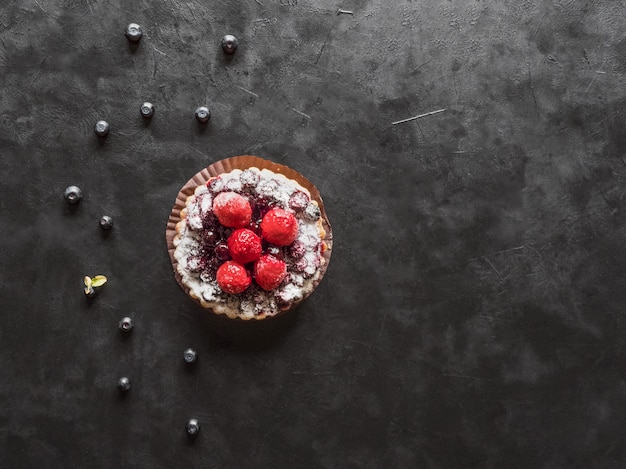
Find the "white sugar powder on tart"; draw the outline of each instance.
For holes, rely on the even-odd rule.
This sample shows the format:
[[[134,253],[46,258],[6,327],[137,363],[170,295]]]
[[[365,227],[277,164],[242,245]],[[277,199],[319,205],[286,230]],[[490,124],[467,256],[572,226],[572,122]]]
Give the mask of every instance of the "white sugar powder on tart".
[[[312,199],[308,190],[293,180],[269,170],[253,167],[242,170],[235,169],[211,178],[206,185],[199,185],[185,203],[185,207],[180,212],[180,221],[175,225],[176,232],[173,241],[177,272],[189,295],[205,307],[231,318],[250,319],[260,319],[273,316],[290,309],[310,294],[319,281],[326,261],[324,253],[328,246],[324,239],[326,234],[323,225],[318,203]],[[287,274],[278,287],[268,291],[263,289],[254,281],[244,292],[236,294],[225,293],[217,282],[216,272],[220,265],[228,260],[228,253],[224,253],[223,246],[233,229],[222,226],[213,213],[213,201],[219,193],[238,193],[249,201],[253,211],[252,222],[259,221],[263,213],[272,208],[281,208],[293,214],[298,222],[298,232],[294,242],[286,246],[274,246],[264,242],[262,251],[282,259],[286,263]]]

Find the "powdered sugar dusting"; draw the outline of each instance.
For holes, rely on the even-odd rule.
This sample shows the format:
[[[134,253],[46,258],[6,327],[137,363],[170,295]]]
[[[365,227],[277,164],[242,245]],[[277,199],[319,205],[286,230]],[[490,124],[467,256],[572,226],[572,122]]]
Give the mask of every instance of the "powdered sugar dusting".
[[[201,216],[205,216],[212,210],[212,206],[213,200],[210,194],[209,193],[205,193],[202,197],[200,201],[200,212]]]
[[[189,224],[192,229],[198,230],[202,228],[202,220],[200,212],[200,208],[197,203],[193,203],[188,206],[187,219]]]
[[[309,203],[304,211],[299,207],[290,207],[289,201],[292,195],[301,192],[310,198],[309,192],[295,181],[266,169],[249,168],[243,171],[237,169],[213,179],[205,186],[197,186],[193,196],[188,199],[186,205],[188,213],[185,223],[180,223],[177,227],[177,235],[174,241],[175,250],[174,255],[178,263],[178,271],[182,278],[182,283],[188,287],[190,296],[197,299],[204,307],[211,308],[217,313],[248,319],[261,315],[275,315],[301,299],[313,290],[315,283],[321,274],[320,267],[325,261],[321,254],[319,247],[323,233],[319,221],[319,216],[315,218],[315,209],[319,210],[316,203],[310,208],[313,201]],[[222,291],[210,270],[203,270],[199,267],[197,253],[203,251],[203,231],[202,220],[211,214],[213,201],[216,195],[225,192],[236,193],[248,198],[252,203],[257,196],[269,200],[274,207],[279,207],[292,212],[298,221],[299,227],[298,235],[295,242],[302,246],[295,250],[297,257],[291,257],[288,246],[284,250],[288,273],[285,279],[277,289],[270,291],[263,290],[254,283],[243,293],[232,296]],[[297,268],[298,261],[304,268]]]
[[[227,192],[223,192],[219,197],[217,197],[215,202],[220,204],[221,206],[225,206],[237,199],[240,197],[237,193],[230,191]]]

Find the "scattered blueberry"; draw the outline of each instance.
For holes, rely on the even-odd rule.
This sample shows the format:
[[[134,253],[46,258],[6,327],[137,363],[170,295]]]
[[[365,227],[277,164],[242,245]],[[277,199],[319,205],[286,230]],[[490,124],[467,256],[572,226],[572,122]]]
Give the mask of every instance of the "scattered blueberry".
[[[117,385],[118,389],[122,392],[127,392],[131,389],[131,385],[130,381],[128,377],[122,377],[118,380]]]
[[[153,104],[149,102],[145,102],[141,105],[140,110],[141,116],[147,119],[151,118],[153,116],[155,112],[155,108]]]
[[[190,348],[188,348],[183,352],[183,356],[185,363],[190,365],[195,363],[196,362],[198,357],[197,353],[194,349]]]
[[[232,35],[226,35],[222,38],[221,42],[221,46],[225,54],[234,54],[238,46],[238,41],[236,37]]]
[[[66,201],[70,204],[75,204],[79,203],[82,198],[82,192],[80,188],[72,185],[67,187],[64,192],[64,197]]]
[[[194,418],[191,418],[186,424],[185,428],[187,433],[190,437],[196,437],[200,430],[200,426],[198,420]]]
[[[127,26],[125,33],[126,38],[132,42],[139,42],[143,36],[143,32],[141,26],[135,23],[132,23]]]
[[[106,215],[102,216],[99,222],[99,225],[102,229],[107,230],[111,230],[113,226],[113,219],[109,216]]]
[[[204,106],[199,106],[195,111],[195,117],[198,122],[203,123],[207,123],[209,120],[211,115],[209,110],[208,107]]]
[[[104,137],[108,135],[109,131],[109,125],[106,121],[102,120],[100,120],[95,124],[94,129],[95,134],[100,137]]]
[[[127,333],[131,331],[133,328],[133,323],[132,318],[128,317],[123,317],[120,321],[118,325],[119,329],[123,332]]]

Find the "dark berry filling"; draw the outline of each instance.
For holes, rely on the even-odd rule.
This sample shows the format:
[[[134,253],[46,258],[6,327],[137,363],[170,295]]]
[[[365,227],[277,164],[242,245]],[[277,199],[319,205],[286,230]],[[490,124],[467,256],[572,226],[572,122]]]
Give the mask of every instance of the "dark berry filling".
[[[189,271],[194,272],[199,272],[203,270],[205,262],[205,258],[198,256],[190,256],[188,259],[187,264]]]
[[[215,254],[220,260],[224,261],[228,260],[230,256],[227,244],[223,243],[219,243],[214,249]]]
[[[291,305],[291,301],[283,294],[285,293],[277,292],[275,295],[276,303],[279,308],[279,309],[284,310],[288,309]]]
[[[257,195],[251,199],[252,215],[252,220],[259,220],[259,222],[268,211],[276,205],[276,202],[261,195]]]
[[[202,240],[203,246],[208,247],[215,246],[216,242],[219,238],[217,233],[211,229],[207,230],[202,232]]]
[[[293,264],[295,272],[304,272],[308,265],[308,262],[306,258],[302,258],[298,260]]]
[[[264,253],[266,253],[272,255],[277,258],[282,260],[284,257],[284,253],[282,249],[282,248],[272,245],[265,244],[268,246],[264,249]]]
[[[306,248],[303,242],[296,240],[289,248],[289,255],[295,259],[299,259],[303,257],[306,251]]]

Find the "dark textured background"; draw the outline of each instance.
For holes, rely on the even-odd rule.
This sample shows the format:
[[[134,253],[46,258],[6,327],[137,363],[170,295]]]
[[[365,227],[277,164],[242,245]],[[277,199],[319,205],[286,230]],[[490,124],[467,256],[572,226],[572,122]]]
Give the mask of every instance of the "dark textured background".
[[[225,1],[23,0],[0,6],[0,226],[0,465],[2,469],[56,467],[376,468],[505,467],[622,467],[626,456],[625,290],[626,6],[623,0],[527,0],[443,1],[269,0]],[[181,292],[171,272],[164,239],[166,220],[179,188],[198,170],[219,159],[248,152],[295,168],[320,187],[333,228],[335,243],[329,271],[317,291],[292,315],[262,324],[235,324],[209,317]],[[107,274],[109,283],[91,305],[80,291],[83,275]],[[69,213],[61,195],[70,183],[81,186],[85,196],[77,211]],[[137,49],[130,47],[122,32],[130,21],[141,24],[146,34]],[[222,54],[218,41],[228,32],[240,38],[240,48],[230,60]],[[199,418],[202,432],[192,445],[185,439],[184,424],[190,416]],[[193,120],[194,107],[207,103],[213,111],[209,125],[204,129]],[[181,351],[192,345],[201,355],[195,370],[184,370]],[[129,340],[121,339],[116,322],[130,314],[137,324]],[[91,129],[98,118],[111,124],[109,139],[100,145]],[[134,390],[122,401],[114,384],[121,375],[130,376]],[[153,101],[157,114],[147,126],[137,112],[142,101]],[[104,238],[97,222],[104,213],[115,219],[113,234]],[[393,121],[444,108],[448,111],[392,127]],[[355,13],[336,15],[338,7]]]

